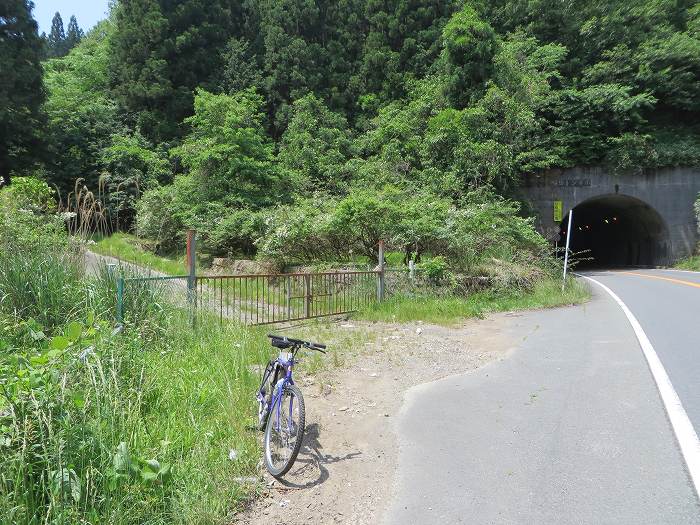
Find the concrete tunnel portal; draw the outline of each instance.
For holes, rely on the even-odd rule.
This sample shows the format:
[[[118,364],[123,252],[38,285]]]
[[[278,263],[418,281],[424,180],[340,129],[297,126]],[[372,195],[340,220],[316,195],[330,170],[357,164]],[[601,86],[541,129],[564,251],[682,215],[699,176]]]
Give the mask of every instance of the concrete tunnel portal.
[[[584,201],[573,208],[573,218],[571,234],[570,249],[578,268],[600,268],[657,266],[665,264],[669,256],[669,231],[662,217],[653,207],[634,197],[618,194],[610,194],[597,196]],[[568,221],[568,212],[560,224],[558,246],[565,246]]]

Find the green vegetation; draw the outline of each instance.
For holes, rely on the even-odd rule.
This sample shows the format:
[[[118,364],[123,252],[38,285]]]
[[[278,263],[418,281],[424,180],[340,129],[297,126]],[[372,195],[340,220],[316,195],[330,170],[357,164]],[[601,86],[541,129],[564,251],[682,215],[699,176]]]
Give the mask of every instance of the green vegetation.
[[[489,187],[496,196],[514,200],[523,174],[554,168],[602,164],[617,172],[700,163],[697,122],[700,110],[700,44],[698,29],[700,10],[689,2],[658,0],[561,3],[500,0],[491,2],[446,0],[336,1],[283,0],[272,2],[182,0],[178,2],[139,0],[113,3],[109,17],[83,37],[74,23],[65,37],[57,17],[54,41],[79,41],[65,57],[58,51],[40,67],[41,42],[31,17],[31,2],[16,0],[10,6],[23,30],[21,39],[2,39],[3,86],[15,86],[2,97],[10,102],[0,117],[0,177],[37,174],[59,188],[65,204],[83,183],[104,203],[111,230],[135,230],[163,244],[180,242],[185,228],[197,228],[207,250],[216,255],[255,256],[266,241],[268,217],[280,208],[312,202],[327,210],[360,190],[383,192],[388,186],[429,199],[446,199],[457,208],[470,207],[463,200],[476,189]],[[0,30],[15,31],[5,23]]]
[[[262,338],[254,331],[235,328],[191,330],[156,286],[133,287],[124,334],[111,334],[116,280],[105,270],[85,276],[81,246],[65,232],[88,239],[97,231],[95,250],[170,274],[184,274],[182,256],[186,229],[196,229],[201,255],[268,259],[278,264],[332,265],[349,261],[376,264],[379,240],[386,241],[392,264],[417,263],[418,283],[402,284],[394,298],[361,314],[368,319],[449,322],[494,311],[584,301],[586,289],[572,281],[562,295],[555,278],[560,265],[517,198],[523,174],[578,165],[603,165],[616,172],[700,164],[700,8],[691,2],[670,0],[551,2],[523,0],[278,0],[271,2],[235,0],[126,0],[111,3],[109,16],[83,37],[73,18],[66,37],[58,15],[48,45],[38,36],[30,0],[9,0],[0,9],[0,352],[0,521],[15,523],[222,523],[246,491],[234,478],[253,471],[257,455],[254,438],[244,429],[253,379],[248,365],[262,361]],[[227,460],[229,448],[239,452],[236,461]]]
[[[103,270],[94,275],[84,275],[80,247],[68,238],[54,209],[51,188],[32,179],[16,178],[10,187],[0,191],[0,445],[0,523],[50,523],[105,522],[117,524],[146,523],[221,523],[254,488],[238,479],[255,473],[259,454],[256,434],[248,429],[253,416],[250,396],[259,378],[254,366],[265,361],[269,351],[262,331],[238,327],[203,324],[193,331],[186,315],[169,305],[158,289],[147,286],[131,288],[125,330],[121,333],[113,332],[114,276]]]
[[[676,268],[685,270],[696,271],[700,272],[700,256],[692,256],[685,259],[676,264]]]
[[[149,269],[169,275],[186,275],[188,271],[184,254],[178,257],[166,257],[156,255],[145,247],[144,241],[131,234],[123,233],[116,233],[107,237],[95,237],[95,244],[90,244],[89,249],[96,253],[117,258],[123,261],[133,263],[138,266]]]
[[[520,292],[512,290],[479,292],[463,297],[450,295],[441,297],[431,294],[403,294],[393,297],[386,302],[375,304],[358,314],[358,319],[386,322],[406,322],[421,321],[443,325],[452,325],[469,318],[482,317],[489,313],[538,308],[544,308],[583,303],[589,298],[589,290],[585,284],[575,279],[568,280],[565,290],[561,291],[561,280],[548,279],[538,282],[529,292]]]
[[[695,271],[700,271],[700,253],[696,249],[696,254],[681,261],[676,265],[676,268],[681,269]],[[698,228],[700,232],[700,194],[698,197],[695,203],[694,207]]]

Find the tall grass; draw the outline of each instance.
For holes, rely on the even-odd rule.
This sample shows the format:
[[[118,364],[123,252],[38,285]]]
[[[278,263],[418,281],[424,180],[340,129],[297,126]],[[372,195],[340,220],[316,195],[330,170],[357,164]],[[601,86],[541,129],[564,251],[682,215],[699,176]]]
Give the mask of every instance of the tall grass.
[[[509,289],[498,291],[490,290],[474,293],[465,297],[452,295],[445,296],[406,294],[397,295],[382,303],[375,303],[357,314],[358,318],[372,321],[401,322],[423,321],[443,325],[451,325],[468,318],[481,317],[491,312],[536,308],[545,308],[584,302],[589,296],[589,291],[585,284],[575,279],[569,279],[564,291],[561,290],[561,281],[549,278],[536,283],[530,290],[522,289]]]
[[[35,250],[25,246],[23,250],[12,249],[10,245],[5,244],[0,257],[0,312],[18,319],[34,319],[43,326],[54,326],[72,320],[84,309],[83,298],[78,285],[82,276],[81,270],[78,264],[79,252],[60,249],[45,249]]]
[[[675,265],[675,268],[692,271],[700,271],[700,255],[695,255],[684,259]]]
[[[265,361],[269,352],[262,332],[235,326],[221,327],[205,320],[194,330],[188,315],[169,303],[163,288],[151,282],[135,282],[127,289],[125,330],[119,334],[113,330],[116,272],[102,268],[94,275],[85,275],[78,256],[65,249],[65,238],[50,250],[31,242],[2,251],[0,261],[0,523],[29,524],[109,523],[114,524],[223,523],[253,488],[238,479],[255,473],[259,455],[256,434],[251,428],[253,417],[252,395],[259,379],[253,365]],[[3,236],[5,248],[12,244]]]

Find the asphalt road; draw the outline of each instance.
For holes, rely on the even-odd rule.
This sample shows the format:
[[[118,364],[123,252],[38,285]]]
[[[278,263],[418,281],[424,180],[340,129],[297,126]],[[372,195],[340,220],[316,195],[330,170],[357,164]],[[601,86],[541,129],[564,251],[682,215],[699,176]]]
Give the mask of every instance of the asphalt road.
[[[618,304],[600,288],[592,284],[593,300],[579,307],[533,312],[515,317],[507,335],[514,349],[510,357],[478,370],[410,389],[397,424],[400,446],[394,498],[386,519],[387,523],[554,524],[700,524],[700,505],[660,395],[631,325]],[[656,350],[694,426],[700,429],[700,388],[696,387],[700,363],[700,274],[652,270],[629,273],[603,272],[591,275],[613,290],[636,316]]]

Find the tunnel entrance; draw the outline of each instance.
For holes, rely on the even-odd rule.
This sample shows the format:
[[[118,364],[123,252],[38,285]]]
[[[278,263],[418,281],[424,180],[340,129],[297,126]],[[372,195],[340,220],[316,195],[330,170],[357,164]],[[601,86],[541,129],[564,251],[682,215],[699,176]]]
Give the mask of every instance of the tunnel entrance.
[[[575,256],[579,260],[578,267],[605,267],[650,266],[667,264],[669,251],[668,230],[663,219],[652,207],[640,200],[629,196],[614,194],[596,197],[583,202],[574,208],[570,247]],[[566,241],[566,232],[568,221],[568,213],[560,225],[559,246],[563,246]]]

